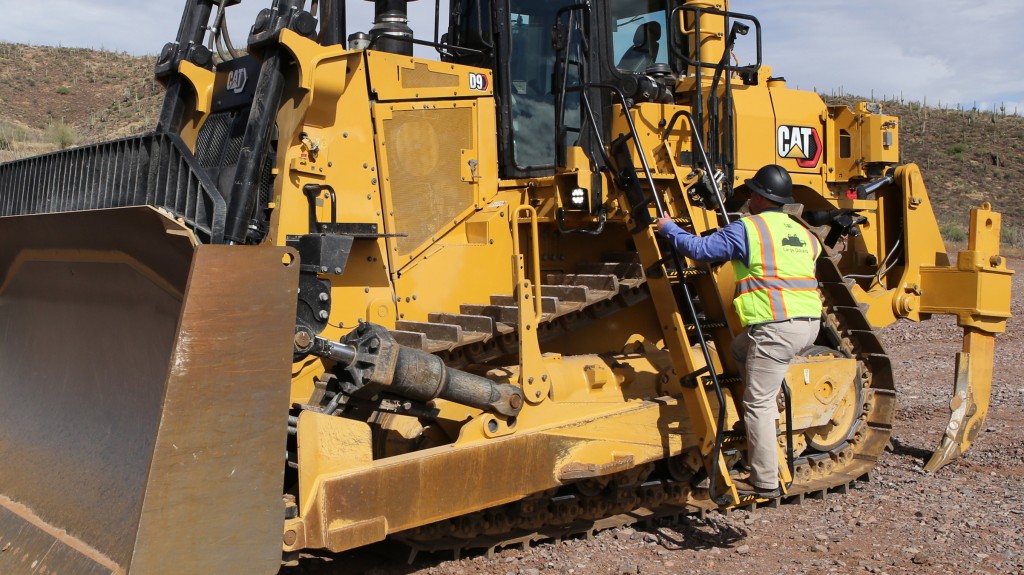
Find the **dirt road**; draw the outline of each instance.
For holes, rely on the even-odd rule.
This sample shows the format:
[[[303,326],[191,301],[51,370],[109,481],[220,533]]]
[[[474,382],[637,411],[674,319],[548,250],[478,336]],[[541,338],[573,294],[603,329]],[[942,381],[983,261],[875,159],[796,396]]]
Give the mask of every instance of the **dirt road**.
[[[871,480],[846,494],[753,512],[713,513],[702,519],[691,515],[671,524],[603,531],[590,541],[579,539],[501,551],[495,557],[473,556],[455,562],[450,555],[421,556],[409,566],[405,550],[385,545],[328,559],[308,558],[291,573],[394,575],[533,575],[554,574],[635,575],[727,573],[732,574],[961,573],[1024,574],[1024,319],[1024,272],[1014,275],[1013,319],[997,343],[991,408],[985,429],[965,458],[931,475],[921,468],[948,421],[955,353],[961,350],[961,332],[952,318],[944,317],[918,324],[903,321],[881,333],[894,366],[899,402],[891,449],[883,455]],[[1024,270],[1024,260],[1010,261],[1011,269]]]

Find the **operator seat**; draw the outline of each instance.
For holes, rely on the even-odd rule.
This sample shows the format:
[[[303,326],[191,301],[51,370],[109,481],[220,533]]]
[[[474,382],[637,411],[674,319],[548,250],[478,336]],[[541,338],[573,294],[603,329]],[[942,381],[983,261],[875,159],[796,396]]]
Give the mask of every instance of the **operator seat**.
[[[638,26],[634,34],[633,44],[622,57],[616,67],[621,70],[638,73],[644,72],[649,66],[655,62],[659,51],[659,42],[661,35],[661,26],[659,22],[651,21]]]

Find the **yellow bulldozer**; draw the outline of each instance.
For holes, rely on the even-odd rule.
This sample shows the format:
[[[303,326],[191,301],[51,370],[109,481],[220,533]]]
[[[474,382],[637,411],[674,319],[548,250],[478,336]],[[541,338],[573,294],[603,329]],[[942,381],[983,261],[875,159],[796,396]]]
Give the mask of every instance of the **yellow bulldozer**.
[[[780,164],[792,175],[796,204],[788,206],[828,247],[816,266],[825,311],[819,340],[791,363],[779,406],[778,443],[783,500],[842,490],[867,476],[891,437],[898,383],[876,331],[898,320],[954,314],[965,332],[953,379],[952,415],[928,469],[955,461],[983,429],[990,394],[994,340],[1009,318],[1010,272],[999,252],[1000,215],[987,203],[971,210],[969,245],[950,262],[918,166],[900,162],[899,120],[872,103],[830,107],[814,92],[793,90],[762,61],[761,23],[720,0],[450,0],[447,29],[417,37],[409,25],[407,0],[377,0],[369,33],[349,33],[344,1],[276,0],[257,15],[243,53],[230,44],[223,14],[240,0],[187,0],[177,38],[165,46],[155,68],[167,94],[153,133],[0,164],[0,574],[270,574],[303,549],[342,552],[391,538],[418,550],[483,549],[586,531],[658,514],[779,503],[740,497],[733,479],[747,453],[736,361],[726,351],[741,328],[733,308],[733,267],[689,261],[668,250],[652,224],[662,215],[703,235],[744,214],[747,180],[763,165]]]

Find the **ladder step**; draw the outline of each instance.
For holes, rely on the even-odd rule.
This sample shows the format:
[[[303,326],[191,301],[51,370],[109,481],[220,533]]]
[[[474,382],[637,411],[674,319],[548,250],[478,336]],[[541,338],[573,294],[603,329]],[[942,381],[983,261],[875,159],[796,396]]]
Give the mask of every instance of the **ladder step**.
[[[710,330],[719,329],[726,327],[728,325],[724,322],[701,322],[700,325],[702,332],[706,332]],[[685,329],[689,332],[695,332],[697,327],[696,325],[691,323],[685,324]]]
[[[723,448],[729,447],[731,448],[745,442],[747,438],[745,432],[730,431],[723,433],[723,440],[722,444]]]
[[[672,222],[678,225],[686,225],[690,224],[692,220],[688,217],[682,216],[674,216],[670,218]],[[657,225],[655,221],[652,225],[653,226]]]
[[[717,374],[717,378],[720,385],[733,385],[742,383],[742,380],[740,376],[733,374]],[[711,377],[706,375],[699,377],[705,388],[713,388],[714,383]]]
[[[669,279],[678,280],[681,278],[687,278],[705,276],[709,275],[708,269],[698,268],[685,268],[681,270],[666,270],[666,275]]]

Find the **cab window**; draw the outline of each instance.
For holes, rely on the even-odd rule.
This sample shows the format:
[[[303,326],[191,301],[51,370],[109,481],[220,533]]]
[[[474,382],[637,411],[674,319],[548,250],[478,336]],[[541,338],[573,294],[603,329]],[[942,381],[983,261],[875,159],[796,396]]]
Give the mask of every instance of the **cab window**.
[[[669,53],[666,23],[666,3],[662,0],[633,0],[614,4],[611,9],[613,21],[612,34],[613,52],[617,69],[624,72],[642,73],[653,64],[669,64]]]

